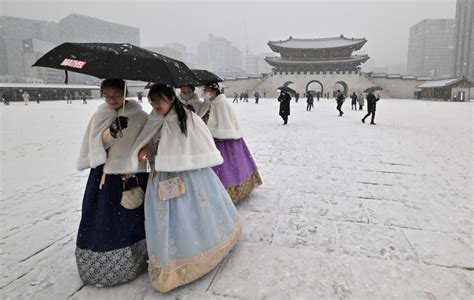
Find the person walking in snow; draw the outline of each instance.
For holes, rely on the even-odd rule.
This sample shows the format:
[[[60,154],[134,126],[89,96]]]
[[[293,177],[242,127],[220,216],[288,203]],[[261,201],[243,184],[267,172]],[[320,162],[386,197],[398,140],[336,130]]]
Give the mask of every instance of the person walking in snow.
[[[259,100],[260,96],[258,92],[255,92],[254,96],[255,98],[255,104],[258,104],[259,102]]]
[[[25,105],[28,105],[28,103],[30,99],[30,97],[27,91],[24,91],[22,95],[23,100]]]
[[[238,95],[235,91],[234,93],[234,98],[232,103],[238,103]]]
[[[355,92],[353,92],[353,94],[351,96],[351,110],[357,110],[357,96]]]
[[[207,99],[202,102],[195,92],[195,87],[191,85],[188,85],[180,87],[180,93],[177,99],[186,106],[185,107],[196,113],[206,124],[209,117],[210,101]]]
[[[374,94],[370,92],[367,96],[367,110],[368,112],[361,121],[363,122],[361,123],[365,123],[365,119],[369,116],[372,115],[371,118],[371,125],[376,125],[375,121],[374,123],[376,108],[377,103],[380,99],[380,98],[379,94],[376,98]]]
[[[106,79],[101,83],[100,91],[104,101],[92,116],[86,129],[77,162],[78,171],[89,169],[89,175],[84,194],[75,252],[76,262],[81,280],[86,284],[100,286],[113,286],[132,280],[145,271],[147,264],[147,254],[145,238],[144,211],[143,201],[148,179],[148,175],[145,162],[132,167],[131,158],[132,146],[147,121],[148,117],[138,102],[125,99],[125,82],[120,79]]]
[[[362,110],[364,105],[364,97],[362,93],[360,93],[357,100],[358,100],[359,108],[359,110]]]
[[[290,114],[290,106],[291,96],[287,93],[283,91],[280,94],[279,98],[278,96],[278,102],[280,102],[280,105],[279,114],[283,120],[284,121],[283,125],[286,125],[288,122],[288,117]]]
[[[344,102],[345,98],[344,94],[339,90],[338,90],[336,95],[337,109],[339,112],[339,116],[341,116],[345,113],[342,110],[342,106]]]
[[[308,92],[307,95],[307,106],[306,111],[311,111],[312,106],[313,108],[314,98],[311,92]]]

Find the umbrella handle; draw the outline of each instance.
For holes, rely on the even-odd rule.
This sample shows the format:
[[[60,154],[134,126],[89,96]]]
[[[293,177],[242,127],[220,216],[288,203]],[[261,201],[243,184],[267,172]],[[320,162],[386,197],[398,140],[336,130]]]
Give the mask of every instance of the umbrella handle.
[[[127,82],[128,81],[124,80],[124,99],[123,110],[122,112],[125,117],[125,107],[126,103],[127,87]]]

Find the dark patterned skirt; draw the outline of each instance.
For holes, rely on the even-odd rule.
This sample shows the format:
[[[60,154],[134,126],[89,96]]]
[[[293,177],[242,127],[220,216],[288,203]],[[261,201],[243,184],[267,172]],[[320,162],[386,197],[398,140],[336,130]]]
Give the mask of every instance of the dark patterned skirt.
[[[124,283],[133,279],[146,270],[147,258],[144,223],[144,212],[143,205],[133,210],[122,207],[120,203],[122,195],[122,180],[120,175],[106,175],[104,185],[99,190],[103,166],[91,169],[86,188],[82,208],[82,215],[77,237],[76,260],[80,277],[84,283],[106,286],[110,286]],[[137,174],[141,188],[145,191],[148,178],[148,174],[144,173]]]

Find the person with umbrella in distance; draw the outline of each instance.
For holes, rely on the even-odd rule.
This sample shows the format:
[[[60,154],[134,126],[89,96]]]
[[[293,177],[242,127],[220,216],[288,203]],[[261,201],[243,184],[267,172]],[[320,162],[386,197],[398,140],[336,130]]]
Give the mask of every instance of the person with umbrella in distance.
[[[221,164],[223,160],[205,123],[194,113],[187,109],[183,103],[178,100],[173,88],[167,85],[155,84],[149,90],[148,97],[153,109],[143,130],[133,147],[132,154],[132,165],[137,165],[153,158],[154,163],[145,197],[145,217],[146,236],[149,259],[148,270],[152,285],[161,292],[167,292],[198,279],[214,269],[226,256],[236,244],[241,234],[242,227],[238,213],[229,195],[219,179],[211,168]]]
[[[380,99],[380,95],[379,94],[376,98],[372,91],[370,91],[367,95],[367,110],[368,112],[361,121],[363,122],[361,123],[365,123],[365,119],[371,115],[371,125],[376,125],[375,121],[374,123],[376,108],[377,103]]]
[[[341,116],[345,113],[342,110],[342,106],[345,100],[345,97],[343,93],[339,90],[337,90],[336,99],[337,105],[337,109],[339,112],[339,116]]]
[[[211,103],[210,115],[207,125],[214,139],[216,145],[224,159],[223,164],[212,168],[225,187],[234,203],[237,203],[246,197],[256,188],[262,184],[262,182],[255,162],[243,138],[238,121],[231,105],[220,91],[218,83],[210,83],[204,86],[206,94]]]
[[[125,82],[120,79],[104,79],[99,90],[105,102],[101,104],[91,118],[86,129],[77,162],[77,170],[90,170],[83,200],[81,219],[78,232],[75,255],[80,278],[84,283],[99,286],[111,286],[124,283],[135,278],[146,269],[147,252],[146,251],[143,202],[148,176],[144,163],[132,167],[130,159],[132,146],[147,121],[148,116],[136,101],[125,100]]]
[[[283,120],[284,121],[283,125],[286,125],[288,122],[288,117],[290,114],[290,105],[291,97],[288,89],[284,89],[284,87],[283,86],[280,90],[280,94],[277,100],[280,103],[279,114]]]

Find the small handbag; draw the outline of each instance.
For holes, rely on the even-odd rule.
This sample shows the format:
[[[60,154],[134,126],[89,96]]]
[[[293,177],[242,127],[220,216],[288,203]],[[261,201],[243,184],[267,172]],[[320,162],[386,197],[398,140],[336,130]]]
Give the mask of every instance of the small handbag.
[[[144,201],[145,194],[142,188],[140,187],[138,179],[136,176],[134,176],[126,179],[122,177],[123,183],[122,197],[120,203],[124,208],[129,209],[135,209],[142,205]]]
[[[179,197],[185,194],[185,185],[183,181],[182,181],[180,177],[173,177],[168,179],[160,181],[159,183],[158,192],[160,199],[164,201],[175,198]]]

